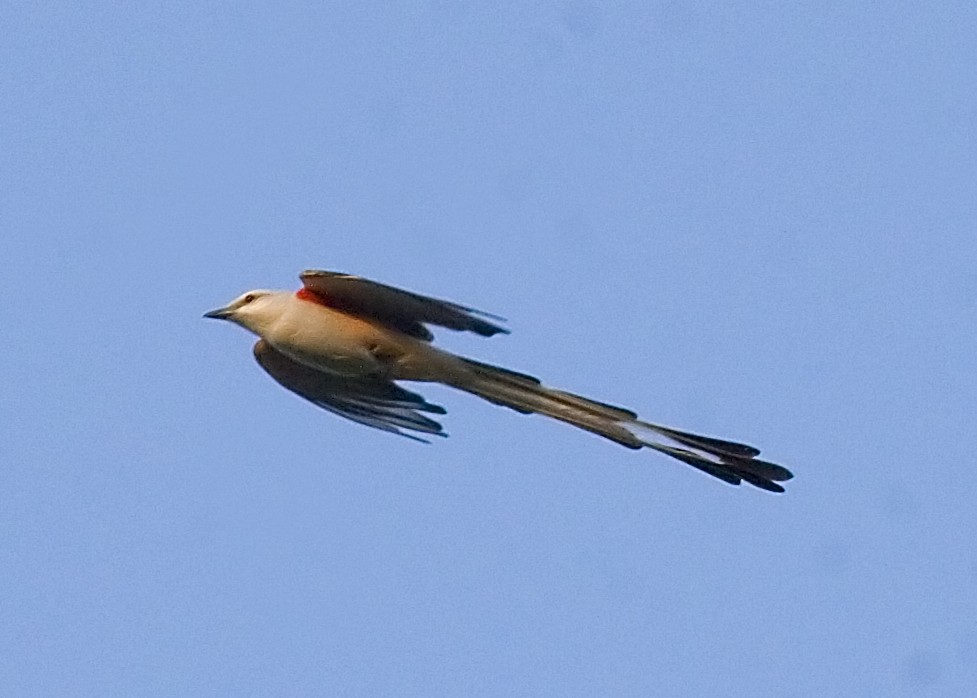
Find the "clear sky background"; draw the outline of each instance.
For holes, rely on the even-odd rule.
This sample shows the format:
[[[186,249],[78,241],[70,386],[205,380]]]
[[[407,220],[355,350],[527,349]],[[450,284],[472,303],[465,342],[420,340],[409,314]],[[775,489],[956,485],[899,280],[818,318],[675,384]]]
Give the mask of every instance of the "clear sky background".
[[[496,696],[977,696],[977,317],[977,10],[972,2],[908,3],[477,3],[447,1],[396,3],[5,3],[0,14],[0,696]],[[727,486],[663,456],[629,450],[540,417],[525,417],[439,386],[422,391],[448,408],[448,439],[425,446],[337,419],[281,389],[252,362],[249,335],[200,315],[252,287],[292,288],[306,266],[348,271],[506,315],[514,333],[488,340],[440,331],[438,341],[454,351],[542,376],[547,383],[636,409],[648,419],[755,444],[797,473],[785,496]]]

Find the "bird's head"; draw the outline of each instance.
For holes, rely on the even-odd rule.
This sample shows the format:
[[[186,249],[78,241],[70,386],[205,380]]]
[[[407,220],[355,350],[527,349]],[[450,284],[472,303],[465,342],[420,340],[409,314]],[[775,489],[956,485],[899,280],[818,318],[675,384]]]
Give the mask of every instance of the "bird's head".
[[[290,294],[283,292],[264,290],[247,291],[236,298],[224,307],[210,311],[204,314],[205,318],[228,320],[237,324],[259,335],[281,315],[283,299]]]

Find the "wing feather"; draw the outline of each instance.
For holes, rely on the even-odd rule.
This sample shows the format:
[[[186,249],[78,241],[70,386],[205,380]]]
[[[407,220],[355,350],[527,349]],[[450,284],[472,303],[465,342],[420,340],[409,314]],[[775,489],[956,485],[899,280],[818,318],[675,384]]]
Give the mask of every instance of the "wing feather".
[[[444,407],[427,402],[423,397],[379,377],[350,378],[322,372],[295,361],[278,351],[263,339],[255,344],[253,350],[256,361],[273,378],[284,387],[322,408],[361,424],[417,440],[424,440],[401,429],[437,436],[445,436],[441,424],[421,413],[445,414]]]
[[[305,288],[331,307],[353,314],[371,318],[411,336],[427,341],[434,339],[432,333],[425,325],[436,325],[459,331],[470,331],[486,337],[510,331],[487,319],[502,321],[500,317],[448,301],[424,296],[349,274],[319,270],[306,270],[299,275]]]

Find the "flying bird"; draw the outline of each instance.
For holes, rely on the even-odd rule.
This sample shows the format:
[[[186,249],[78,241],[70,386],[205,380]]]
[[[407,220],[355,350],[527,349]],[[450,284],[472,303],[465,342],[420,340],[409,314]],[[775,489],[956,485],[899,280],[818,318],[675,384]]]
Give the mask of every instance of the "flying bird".
[[[488,337],[509,332],[499,324],[504,319],[457,303],[420,295],[349,274],[309,269],[300,274],[302,289],[295,291],[252,290],[241,295],[226,306],[206,313],[204,317],[231,321],[260,337],[252,349],[257,362],[282,386],[326,410],[368,426],[420,440],[415,434],[446,436],[440,424],[429,416],[445,414],[445,409],[398,385],[397,381],[439,382],[525,414],[537,412],[599,435],[631,449],[649,448],[674,458],[735,486],[744,481],[771,492],[784,492],[780,483],[794,477],[786,468],[757,458],[759,450],[749,445],[686,432],[640,420],[635,412],[544,386],[532,376],[451,354],[434,346],[429,324]]]

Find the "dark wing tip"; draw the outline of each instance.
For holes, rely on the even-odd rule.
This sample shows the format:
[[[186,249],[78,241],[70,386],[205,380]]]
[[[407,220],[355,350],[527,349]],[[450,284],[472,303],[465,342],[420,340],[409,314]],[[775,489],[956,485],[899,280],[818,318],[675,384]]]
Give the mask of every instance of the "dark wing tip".
[[[317,371],[293,360],[276,350],[262,338],[253,345],[254,357],[262,368],[280,385],[321,408],[361,424],[418,441],[427,442],[425,438],[407,431],[417,432],[426,436],[445,436],[442,425],[421,413],[446,414],[442,406],[427,402],[421,395],[407,390],[392,382],[375,379],[348,379]]]
[[[509,333],[508,329],[497,324],[505,319],[490,313],[442,299],[426,296],[351,274],[315,269],[306,269],[299,274],[299,278],[307,289],[329,300],[330,305],[351,313],[369,316],[411,336],[430,342],[434,337],[425,325],[437,325],[460,331],[470,331],[484,337]]]
[[[497,334],[510,334],[511,330],[478,318],[477,315],[486,315],[488,314],[477,310],[469,308],[464,309],[471,322],[469,329],[479,335],[486,337],[491,337]]]
[[[432,443],[429,439],[404,431],[399,428],[394,428],[390,429],[380,429],[382,430],[411,440],[416,442],[430,445]],[[448,437],[448,433],[443,431],[439,431],[437,432],[424,432],[426,436],[444,437]]]

